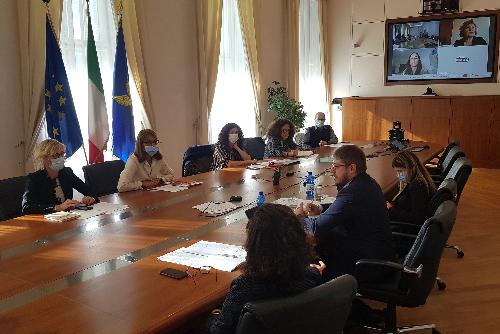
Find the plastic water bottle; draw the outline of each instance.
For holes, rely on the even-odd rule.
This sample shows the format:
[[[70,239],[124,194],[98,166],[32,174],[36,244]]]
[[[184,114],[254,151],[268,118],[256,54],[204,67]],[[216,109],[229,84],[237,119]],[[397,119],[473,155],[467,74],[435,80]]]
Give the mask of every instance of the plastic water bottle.
[[[306,198],[311,200],[314,199],[314,189],[315,191],[314,177],[311,171],[309,171],[307,176],[306,179],[306,186],[305,184],[306,190]]]
[[[266,199],[264,193],[261,191],[260,191],[257,198],[257,206],[259,206],[265,203],[266,201]]]

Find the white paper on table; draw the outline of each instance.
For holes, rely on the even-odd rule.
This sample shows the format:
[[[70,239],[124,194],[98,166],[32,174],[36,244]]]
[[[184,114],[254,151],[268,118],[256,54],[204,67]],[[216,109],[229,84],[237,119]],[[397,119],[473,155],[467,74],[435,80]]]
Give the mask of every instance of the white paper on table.
[[[297,157],[307,157],[312,155],[313,153],[313,151],[307,150],[299,150],[297,153]]]
[[[246,252],[243,247],[239,246],[207,241],[202,240],[188,247],[184,247],[158,257],[159,260],[178,264],[196,268],[207,267],[211,267],[215,269],[229,272],[234,270],[238,265],[245,261],[246,256]]]
[[[189,182],[188,182],[176,184],[169,183],[155,188],[150,189],[150,191],[162,191],[173,192],[177,192],[189,189],[190,187],[202,184],[204,183],[200,181],[191,181]]]
[[[345,145],[351,145],[353,144],[347,142],[345,143],[329,144],[323,146],[327,147],[331,147],[336,148],[341,147]]]
[[[308,203],[312,203],[317,205],[322,204],[330,204],[334,202],[336,198],[331,196],[322,196],[321,200],[320,201],[303,199],[295,197],[287,198],[284,197],[276,200],[272,203],[284,205],[294,209],[301,203],[308,204]]]
[[[123,204],[118,204],[103,202],[91,204],[92,208],[91,210],[74,210],[70,212],[74,213],[78,213],[80,219],[87,219],[96,216],[106,214],[111,214],[120,212],[128,209],[128,206]]]
[[[61,223],[66,221],[75,219],[80,218],[80,214],[72,212],[61,211],[59,212],[55,212],[50,214],[44,215],[44,218],[53,222]]]
[[[193,208],[198,210],[201,212],[211,215],[218,215],[226,213],[234,210],[239,207],[238,206],[230,202],[208,202],[193,206]]]

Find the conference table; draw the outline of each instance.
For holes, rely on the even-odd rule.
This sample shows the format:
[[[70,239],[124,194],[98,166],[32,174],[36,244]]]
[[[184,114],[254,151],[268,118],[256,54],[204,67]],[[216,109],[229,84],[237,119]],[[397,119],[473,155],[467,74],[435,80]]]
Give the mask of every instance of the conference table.
[[[157,332],[174,333],[181,332],[221,304],[232,280],[239,275],[239,271],[228,272],[212,269],[208,273],[192,270],[189,278],[178,280],[158,275],[162,269],[169,267],[186,270],[185,266],[160,261],[157,257],[181,247],[185,247],[201,240],[241,245],[245,242],[246,210],[254,206],[259,191],[265,192],[267,202],[289,197],[306,198],[304,182],[308,171],[313,171],[321,195],[335,196],[337,191],[330,173],[332,152],[339,146],[319,148],[311,157],[297,159],[297,163],[282,168],[280,184],[276,186],[272,184],[273,169],[250,170],[243,168],[232,168],[190,176],[182,179],[204,183],[180,192],[140,191],[107,195],[99,199],[104,202],[128,205],[128,209],[119,213],[55,223],[48,221],[41,215],[27,215],[0,223],[0,333],[118,333]],[[376,179],[387,197],[394,189],[398,181],[390,165],[395,153],[386,150],[387,142],[353,142],[363,148],[367,157],[367,172]],[[242,199],[236,210],[217,217],[207,217],[192,207],[201,203],[227,201],[231,195],[240,195]],[[412,141],[411,146],[422,149],[415,153],[421,161],[428,162],[442,150],[442,145]]]

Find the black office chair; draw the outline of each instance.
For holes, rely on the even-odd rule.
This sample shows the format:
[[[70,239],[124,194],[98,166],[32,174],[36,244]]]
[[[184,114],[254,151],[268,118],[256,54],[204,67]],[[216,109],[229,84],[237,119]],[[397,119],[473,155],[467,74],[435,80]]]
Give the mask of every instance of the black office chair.
[[[22,215],[22,199],[25,189],[27,176],[20,176],[7,179],[0,180],[0,221],[1,221],[17,217]]]
[[[244,143],[244,150],[253,158],[251,159],[262,160],[263,158],[266,144],[265,144],[264,140],[260,137],[255,137],[251,138],[245,138]]]
[[[432,172],[433,171],[437,169],[435,168],[441,169],[444,161],[452,147],[460,145],[460,141],[457,139],[453,139],[445,148],[439,155],[437,158],[438,159],[436,163],[429,162],[426,166],[431,174]]]
[[[453,146],[448,153],[444,159],[442,164],[437,169],[433,170],[429,170],[432,178],[436,184],[438,186],[444,179],[448,178],[447,175],[451,169],[456,160],[461,157],[465,157],[465,153],[461,147],[457,146]]]
[[[438,333],[434,324],[422,325],[401,328],[397,328],[396,306],[413,307],[424,305],[435,283],[442,253],[456,218],[456,204],[451,201],[446,201],[439,206],[434,215],[423,224],[410,251],[402,264],[388,261],[366,259],[356,262],[356,268],[370,267],[383,268],[392,272],[382,281],[374,283],[359,283],[358,292],[363,298],[375,300],[387,304],[385,324],[385,329],[377,328],[380,332],[389,333],[400,333],[401,330],[408,331],[431,329],[433,333]]]
[[[354,277],[349,275],[345,275],[296,295],[268,300],[249,302],[243,308],[237,328],[236,334],[257,334],[270,333],[277,334],[312,333],[319,334],[326,333],[330,334],[341,333],[345,325],[356,290],[356,281]]]
[[[466,183],[472,171],[472,164],[470,160],[464,157],[460,157],[455,161],[453,165],[450,169],[445,178],[446,179],[450,178],[455,180],[457,184],[457,188],[456,201],[458,205],[458,203]]]
[[[213,145],[208,144],[206,145],[198,145],[190,147],[185,151],[183,159],[182,168],[182,176],[184,177],[206,172],[210,171],[211,166],[213,161],[213,156],[214,150]]]
[[[120,160],[114,160],[110,161],[106,161],[101,163],[87,165],[82,167],[86,184],[90,187],[94,195],[98,197],[109,194],[116,193],[117,191],[117,186],[121,172],[122,172],[125,166],[124,162]]]

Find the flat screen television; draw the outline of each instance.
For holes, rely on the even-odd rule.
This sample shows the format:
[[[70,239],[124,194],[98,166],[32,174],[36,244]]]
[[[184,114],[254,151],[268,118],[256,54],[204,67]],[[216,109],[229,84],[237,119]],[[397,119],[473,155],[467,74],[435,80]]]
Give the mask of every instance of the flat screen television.
[[[461,83],[482,82],[496,82],[498,63],[499,31],[498,12],[482,12],[478,13],[466,13],[455,15],[435,16],[390,20],[386,20],[386,30],[385,81],[386,85],[397,84]]]

